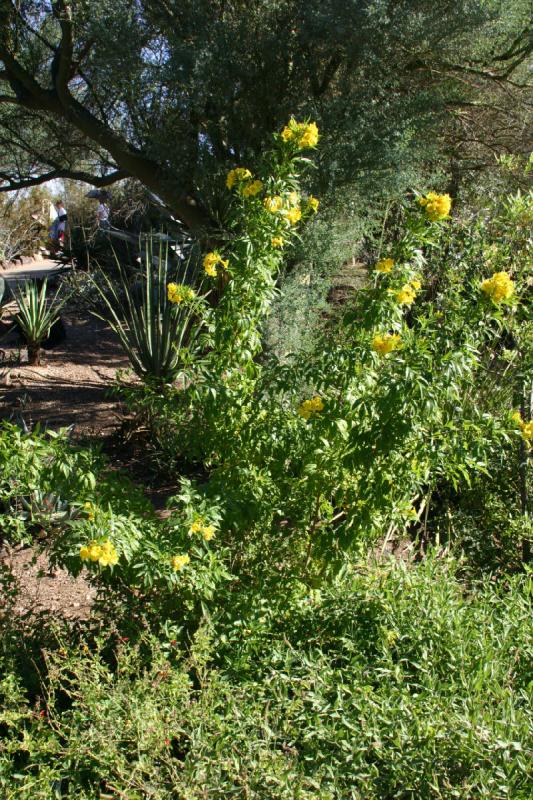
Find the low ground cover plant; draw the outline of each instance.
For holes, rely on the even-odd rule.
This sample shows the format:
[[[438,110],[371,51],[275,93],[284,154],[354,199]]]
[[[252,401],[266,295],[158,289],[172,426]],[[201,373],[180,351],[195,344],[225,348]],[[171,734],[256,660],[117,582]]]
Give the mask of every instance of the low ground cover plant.
[[[503,589],[485,582],[466,595],[454,560],[429,557],[422,564],[362,563],[328,588],[284,607],[257,602],[255,612],[245,619],[214,619],[198,631],[186,654],[171,639],[144,639],[136,647],[123,640],[111,654],[102,644],[74,647],[63,641],[55,652],[48,652],[38,699],[32,701],[15,675],[5,675],[1,682],[3,735],[0,744],[0,785],[7,800],[116,797],[167,799],[178,797],[340,798],[469,798],[526,800],[531,794],[531,652],[530,597],[524,577],[515,578]]]

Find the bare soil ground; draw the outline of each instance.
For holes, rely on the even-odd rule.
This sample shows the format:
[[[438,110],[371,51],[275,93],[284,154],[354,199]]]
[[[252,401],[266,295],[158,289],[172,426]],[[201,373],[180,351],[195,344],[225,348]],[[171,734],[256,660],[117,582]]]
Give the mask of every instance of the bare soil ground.
[[[45,613],[67,620],[86,619],[89,615],[97,592],[83,577],[73,578],[66,571],[59,569],[52,569],[45,554],[36,552],[32,547],[25,548],[5,549],[0,552],[0,560],[9,570],[15,582],[18,593],[12,610],[15,615],[22,618],[30,616],[35,617]]]
[[[118,424],[119,401],[109,394],[117,369],[128,368],[128,362],[116,337],[106,324],[91,316],[81,317],[75,313],[62,314],[66,330],[66,339],[52,350],[43,351],[41,366],[29,366],[25,349],[13,333],[2,345],[0,368],[0,416],[5,419],[22,413],[28,425],[40,424],[52,428],[74,425],[74,436],[107,436]]]

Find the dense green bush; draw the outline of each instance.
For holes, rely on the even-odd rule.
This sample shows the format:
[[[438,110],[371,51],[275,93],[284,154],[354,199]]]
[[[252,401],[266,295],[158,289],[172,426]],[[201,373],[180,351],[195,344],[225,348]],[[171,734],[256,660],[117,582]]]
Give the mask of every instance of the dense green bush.
[[[105,509],[112,508],[115,514],[145,513],[150,506],[139,489],[122,474],[106,470],[107,462],[99,447],[84,447],[71,443],[68,430],[26,432],[16,425],[5,421],[0,424],[0,533],[11,542],[31,542],[36,532],[56,534],[74,521],[84,519],[90,522],[90,507],[97,502]]]
[[[486,583],[469,596],[455,576],[455,563],[430,557],[423,564],[360,564],[322,593],[314,592],[283,608],[264,595],[247,618],[226,619],[223,611],[198,631],[187,654],[178,650],[173,641],[144,639],[137,647],[123,641],[112,654],[105,646],[75,648],[64,642],[47,655],[39,697],[34,704],[15,675],[5,673],[1,683],[0,785],[6,800],[126,797],[131,799],[212,798],[340,798],[421,800],[459,798],[526,800],[530,797],[532,644],[529,588],[523,579],[514,580],[503,590]]]

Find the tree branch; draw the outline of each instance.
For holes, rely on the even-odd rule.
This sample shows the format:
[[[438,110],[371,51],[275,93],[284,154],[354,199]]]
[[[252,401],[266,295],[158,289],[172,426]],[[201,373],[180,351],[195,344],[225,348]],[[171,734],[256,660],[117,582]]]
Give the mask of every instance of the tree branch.
[[[70,93],[68,86],[72,66],[73,42],[73,27],[69,0],[57,0],[54,4],[54,14],[61,27],[61,39],[52,63],[53,89],[44,89],[13,54],[9,35],[11,18],[8,3],[0,1],[0,56],[11,88],[16,97],[18,105],[31,111],[45,111],[67,122],[90,140],[109,153],[123,176],[129,175],[137,178],[163,201],[190,229],[203,230],[210,219],[190,196],[179,187],[172,172],[127,141],[124,136],[99,119]],[[42,176],[22,179],[33,182],[25,185],[35,185],[50,179],[50,172]],[[93,176],[87,178],[78,173],[78,178],[92,183]],[[64,175],[55,173],[52,177],[73,177],[73,172]],[[12,184],[2,191],[17,187]]]
[[[61,33],[61,39],[52,63],[52,77],[57,94],[63,105],[68,105],[70,98],[68,86],[72,71],[73,41],[73,35],[72,14],[70,4],[61,0],[57,0],[53,5],[54,15],[59,22]]]
[[[96,176],[85,172],[65,169],[56,169],[47,173],[32,177],[15,180],[10,176],[5,173],[0,172],[0,180],[7,181],[7,185],[0,185],[0,193],[3,192],[13,191],[38,185],[54,179],[67,179],[76,180],[93,185],[97,187],[103,187],[108,186],[129,176],[123,170],[117,170],[104,176]]]

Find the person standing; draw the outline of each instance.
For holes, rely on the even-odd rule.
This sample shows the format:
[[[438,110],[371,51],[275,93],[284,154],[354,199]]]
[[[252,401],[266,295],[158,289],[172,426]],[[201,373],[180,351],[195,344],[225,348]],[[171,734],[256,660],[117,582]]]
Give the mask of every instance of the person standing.
[[[107,202],[107,196],[101,196],[99,200],[99,204],[97,210],[97,217],[98,227],[101,229],[108,230],[110,227],[110,208]]]
[[[66,208],[64,204],[63,200],[59,199],[56,204],[57,218],[58,223],[57,232],[57,238],[61,246],[64,242],[66,227],[68,217]]]
[[[49,229],[51,240],[56,247],[63,245],[64,240],[67,220],[68,218],[66,207],[61,199],[58,199],[54,205],[56,216],[52,224]]]

